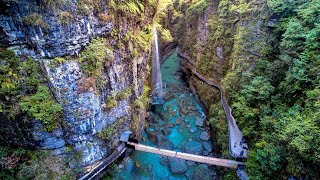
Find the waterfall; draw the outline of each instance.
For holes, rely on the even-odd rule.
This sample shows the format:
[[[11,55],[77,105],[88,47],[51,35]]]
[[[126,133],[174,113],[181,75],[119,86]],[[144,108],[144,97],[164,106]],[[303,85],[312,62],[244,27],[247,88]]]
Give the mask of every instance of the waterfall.
[[[154,26],[153,31],[154,40],[153,49],[152,68],[152,104],[163,104],[164,100],[163,99],[163,90],[161,72],[160,65],[160,61],[158,43],[158,37],[156,28]]]

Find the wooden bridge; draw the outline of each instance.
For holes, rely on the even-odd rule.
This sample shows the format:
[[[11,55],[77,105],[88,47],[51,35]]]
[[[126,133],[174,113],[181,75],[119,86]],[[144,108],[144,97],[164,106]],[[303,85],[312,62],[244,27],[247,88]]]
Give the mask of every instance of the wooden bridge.
[[[131,132],[124,132],[120,138],[121,144],[111,155],[101,162],[96,166],[89,172],[78,180],[87,180],[96,179],[103,170],[109,165],[121,156],[125,151],[128,148],[143,152],[153,153],[158,155],[172,157],[186,160],[191,161],[213,165],[234,169],[236,169],[239,177],[244,180],[248,178],[243,169],[244,163],[232,160],[197,155],[180,152],[147,146],[142,144],[139,144],[137,140],[130,138]]]
[[[148,146],[132,142],[128,142],[128,145],[133,146],[135,150],[156,154],[163,156],[165,156],[177,158],[195,162],[202,163],[219,166],[235,169],[242,165],[242,166],[245,165],[241,162],[239,162],[231,160],[215,158],[213,157],[203,156],[191,154],[179,152],[163,149]]]

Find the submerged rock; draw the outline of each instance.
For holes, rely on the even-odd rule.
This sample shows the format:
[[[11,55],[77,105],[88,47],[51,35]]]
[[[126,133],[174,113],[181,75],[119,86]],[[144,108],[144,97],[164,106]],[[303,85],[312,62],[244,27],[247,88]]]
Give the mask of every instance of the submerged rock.
[[[174,145],[170,140],[162,138],[158,144],[158,147],[163,149],[172,150],[174,149]]]
[[[157,133],[147,130],[146,131],[148,138],[152,143],[157,144],[158,140],[158,136]]]
[[[194,176],[194,169],[188,169],[188,170],[185,174],[185,175],[187,179],[188,180],[194,180],[195,179]]]
[[[216,174],[216,173],[213,169],[207,168],[209,167],[205,164],[201,164],[197,166],[194,171],[194,177],[196,177],[196,179],[206,180],[210,180],[217,179]]]
[[[196,163],[193,161],[187,161],[187,165],[192,166],[194,166]]]
[[[196,118],[196,121],[195,122],[196,126],[202,127],[204,124],[204,119],[200,118]]]
[[[168,94],[167,92],[164,97],[164,100],[168,102],[169,101],[175,98],[173,94]]]
[[[175,121],[176,124],[179,125],[181,124],[181,118],[177,118]]]
[[[171,134],[172,131],[168,128],[166,127],[162,129],[162,132],[165,136]]]
[[[208,151],[208,152],[212,152],[212,143],[210,142],[204,142],[202,143],[204,148],[204,149]]]
[[[159,115],[162,120],[166,122],[169,122],[170,120],[170,118],[168,114],[164,113],[160,113]]]
[[[191,133],[195,133],[197,129],[196,127],[193,127],[189,129],[190,134]]]
[[[160,164],[164,165],[165,166],[169,167],[170,164],[169,163],[168,157],[163,157],[160,162]]]
[[[194,141],[190,141],[186,143],[185,148],[185,152],[188,153],[192,154],[201,155],[203,153],[202,144],[199,142]]]
[[[200,137],[201,140],[206,141],[210,139],[210,136],[206,131],[202,131]]]
[[[177,174],[185,173],[187,170],[187,165],[186,160],[175,158],[170,158],[172,157],[168,158],[169,160],[170,168],[172,173]]]
[[[171,128],[175,126],[175,124],[173,123],[168,123],[167,127]]]

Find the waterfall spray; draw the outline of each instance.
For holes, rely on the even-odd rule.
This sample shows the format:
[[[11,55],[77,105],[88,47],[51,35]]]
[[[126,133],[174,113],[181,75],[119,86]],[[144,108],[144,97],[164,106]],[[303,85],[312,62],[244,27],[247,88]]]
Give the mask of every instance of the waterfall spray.
[[[163,99],[163,90],[161,72],[160,65],[160,61],[158,43],[158,37],[156,28],[154,26],[153,31],[154,42],[153,49],[152,68],[152,104],[163,104],[164,100]]]

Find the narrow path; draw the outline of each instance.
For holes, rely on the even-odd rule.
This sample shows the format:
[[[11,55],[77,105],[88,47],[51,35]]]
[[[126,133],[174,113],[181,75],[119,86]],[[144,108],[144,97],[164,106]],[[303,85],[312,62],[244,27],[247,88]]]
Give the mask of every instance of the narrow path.
[[[121,143],[117,149],[109,156],[105,159],[99,164],[97,166],[93,167],[91,171],[86,174],[82,177],[77,180],[89,180],[93,179],[98,175],[109,165],[122,155],[125,152],[126,148],[125,143]]]
[[[188,67],[194,75],[207,84],[216,88],[219,89],[221,98],[221,102],[225,112],[228,125],[229,143],[229,149],[230,155],[234,157],[235,158],[247,158],[248,154],[248,146],[246,142],[244,141],[243,134],[237,125],[235,120],[233,116],[232,115],[232,111],[228,104],[225,96],[225,92],[222,86],[197,72],[196,68],[194,67],[195,63],[191,60],[191,58],[184,54],[179,50],[178,49],[178,54],[182,57],[188,61]]]

